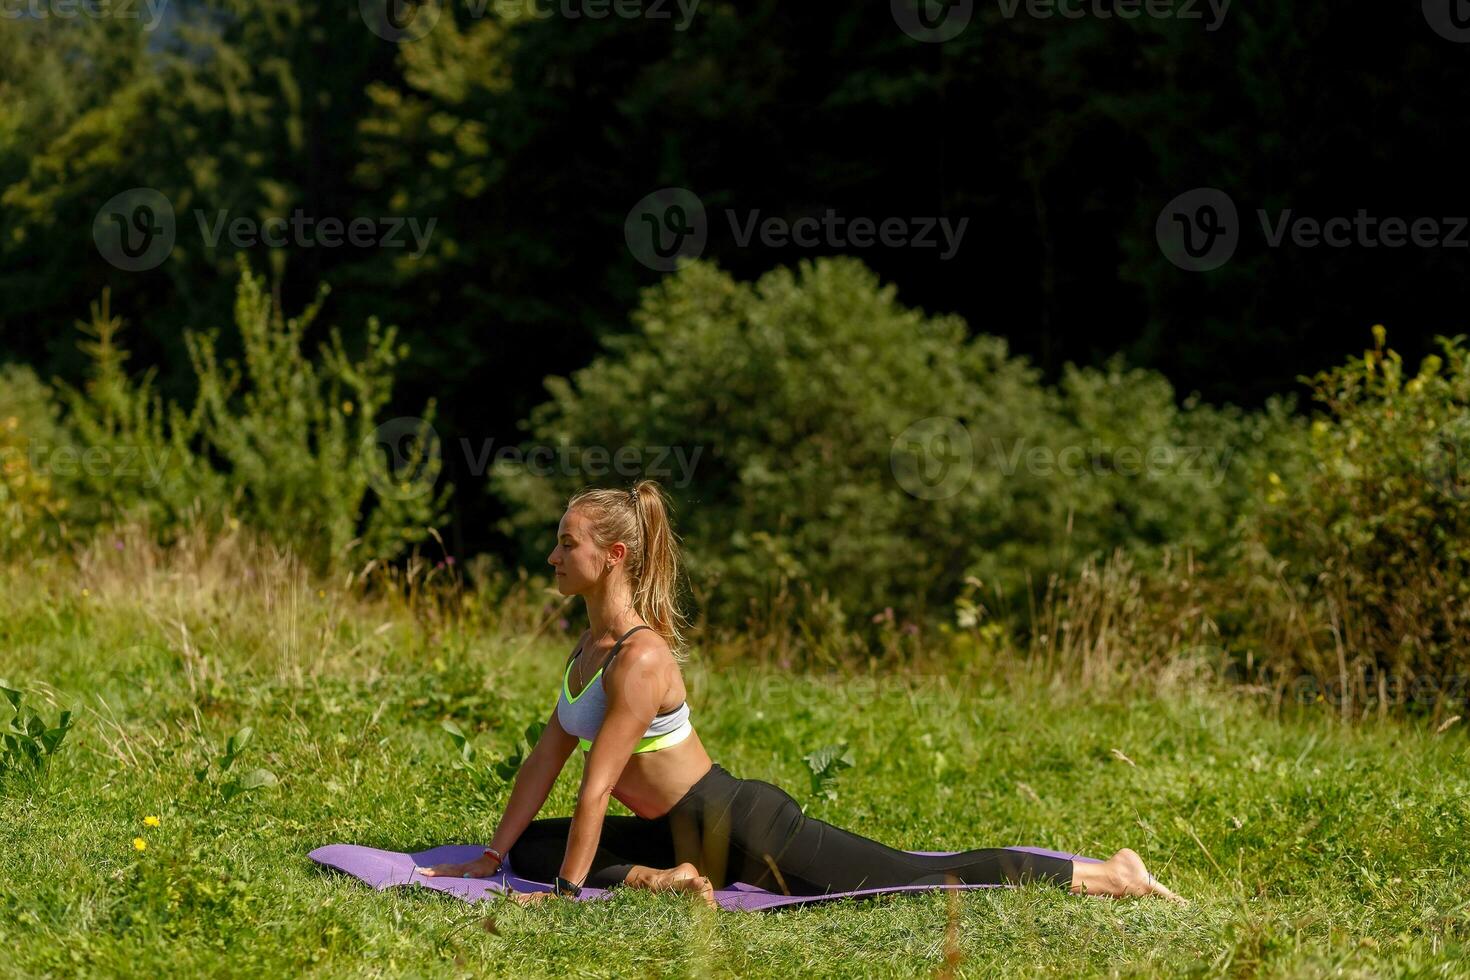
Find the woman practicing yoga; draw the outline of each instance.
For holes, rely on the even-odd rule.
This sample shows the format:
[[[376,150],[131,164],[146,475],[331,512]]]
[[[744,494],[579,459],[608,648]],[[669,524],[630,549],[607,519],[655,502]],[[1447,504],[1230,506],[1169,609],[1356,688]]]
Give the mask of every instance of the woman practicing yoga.
[[[557,543],[549,557],[560,593],[583,596],[590,626],[566,665],[557,705],[536,745],[518,772],[508,803],[488,849],[475,861],[420,869],[426,876],[487,877],[495,873],[507,852],[519,876],[556,883],[554,891],[517,896],[522,902],[618,885],[695,893],[714,905],[713,890],[738,880],[777,893],[804,895],[900,885],[1048,882],[1077,894],[1179,898],[1152,878],[1135,852],[1122,848],[1107,862],[1079,862],[1003,848],[978,849],[942,856],[913,855],[805,815],[796,800],[771,782],[737,778],[712,761],[692,727],[677,652],[683,645],[674,593],[679,558],[665,494],[656,482],[643,480],[632,490],[588,490],[573,496],[559,524]],[[534,819],[578,742],[587,756],[573,816]],[[610,796],[624,803],[636,816],[606,816]]]

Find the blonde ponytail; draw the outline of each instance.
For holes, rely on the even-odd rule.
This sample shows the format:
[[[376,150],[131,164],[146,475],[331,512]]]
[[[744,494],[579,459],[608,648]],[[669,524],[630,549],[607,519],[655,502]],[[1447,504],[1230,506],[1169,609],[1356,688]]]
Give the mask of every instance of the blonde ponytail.
[[[577,508],[588,515],[593,541],[602,549],[622,540],[629,550],[626,564],[633,586],[635,611],[666,640],[677,661],[683,662],[687,655],[683,630],[689,624],[678,608],[679,543],[672,526],[670,500],[658,481],[642,479],[628,490],[598,489],[580,491],[569,500],[567,509]]]

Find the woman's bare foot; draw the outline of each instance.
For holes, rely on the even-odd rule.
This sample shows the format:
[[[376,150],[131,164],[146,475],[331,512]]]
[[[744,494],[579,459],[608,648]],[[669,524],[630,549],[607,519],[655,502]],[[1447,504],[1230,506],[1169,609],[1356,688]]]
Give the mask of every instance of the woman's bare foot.
[[[631,887],[647,889],[653,891],[674,891],[694,894],[711,907],[718,907],[714,895],[714,890],[709,878],[700,874],[696,866],[686,862],[669,869],[657,869],[644,866],[634,866],[625,878],[625,884]]]
[[[1109,897],[1135,897],[1153,895],[1182,904],[1189,904],[1186,900],[1159,883],[1147,870],[1138,854],[1130,849],[1124,847],[1103,863],[1073,862],[1071,893]]]

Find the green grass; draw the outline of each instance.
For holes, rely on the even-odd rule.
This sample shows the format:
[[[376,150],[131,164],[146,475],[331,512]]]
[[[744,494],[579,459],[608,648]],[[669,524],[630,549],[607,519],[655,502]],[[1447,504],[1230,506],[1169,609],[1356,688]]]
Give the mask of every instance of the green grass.
[[[488,760],[508,752],[527,723],[547,716],[572,634],[530,643],[482,625],[322,592],[274,566],[253,575],[203,560],[182,571],[129,571],[121,558],[65,573],[0,572],[0,673],[47,710],[79,702],[83,712],[45,779],[0,784],[0,975],[467,976],[927,975],[952,962],[958,975],[1104,974],[1466,975],[1470,909],[1465,843],[1470,816],[1464,725],[1440,735],[1401,722],[1347,728],[1322,711],[1274,721],[1239,697],[1193,689],[1103,698],[976,674],[950,677],[815,678],[693,661],[687,672],[695,723],[713,757],[736,775],[772,780],[806,803],[809,813],[900,847],[941,849],[1028,843],[1106,857],[1123,845],[1139,850],[1153,872],[1195,904],[1081,898],[1043,887],[823,904],[766,914],[711,913],[678,896],[627,892],[606,903],[472,906],[419,889],[380,893],[309,862],[309,849],[338,841],[402,850],[488,839],[508,789],[456,769],[442,719],[455,718]],[[196,781],[195,768],[245,724],[256,734],[235,765],[270,769],[280,782],[225,801],[212,780]],[[813,798],[803,754],[834,741],[850,742],[858,765],[838,777],[836,801]],[[575,755],[542,815],[570,814],[580,765]]]

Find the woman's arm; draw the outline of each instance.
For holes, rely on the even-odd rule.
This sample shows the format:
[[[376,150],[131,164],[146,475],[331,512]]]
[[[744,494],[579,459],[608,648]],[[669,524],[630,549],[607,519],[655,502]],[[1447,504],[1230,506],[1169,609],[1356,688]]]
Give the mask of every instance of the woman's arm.
[[[577,739],[562,729],[554,707],[551,718],[528,757],[517,772],[509,801],[502,815],[490,845],[502,855],[508,852],[543,805],[566,762],[577,743]],[[501,864],[491,856],[485,855],[470,862],[441,864],[417,870],[425,876],[482,877],[493,874]]]
[[[511,848],[542,807],[578,741],[561,726],[554,706],[550,719],[528,757],[517,772],[509,800],[489,846],[503,854]]]
[[[569,829],[567,847],[560,875],[580,885],[590,872],[613,789],[642,737],[654,719],[667,684],[665,673],[668,657],[650,645],[641,645],[631,650],[626,647],[614,670],[602,676],[607,705],[603,721],[589,751],[576,806]]]

